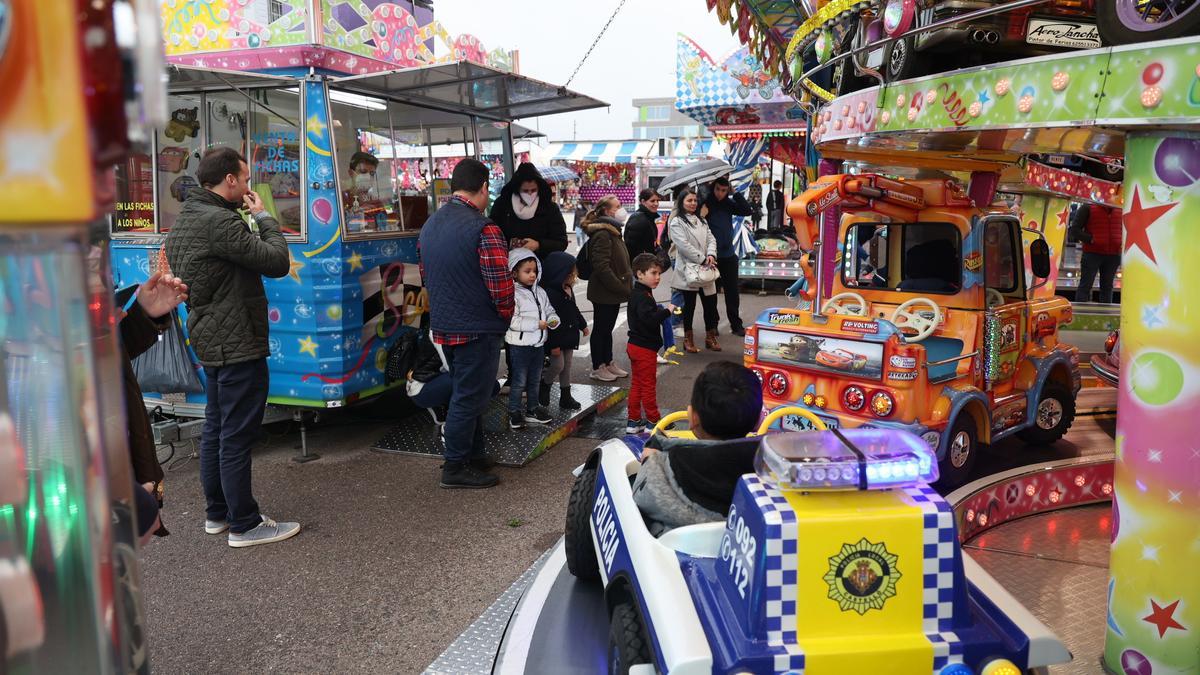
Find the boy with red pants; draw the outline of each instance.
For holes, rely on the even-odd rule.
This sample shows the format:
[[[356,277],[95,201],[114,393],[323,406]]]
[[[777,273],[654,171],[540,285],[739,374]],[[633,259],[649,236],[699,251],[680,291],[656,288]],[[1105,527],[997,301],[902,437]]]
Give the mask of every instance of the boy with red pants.
[[[661,417],[656,400],[656,383],[657,351],[663,347],[662,324],[670,316],[675,306],[668,303],[665,307],[659,307],[653,297],[653,291],[660,283],[662,270],[661,264],[653,254],[643,253],[634,257],[631,263],[636,279],[627,308],[628,339],[627,354],[632,365],[632,375],[628,403],[627,434],[637,434],[656,424]]]

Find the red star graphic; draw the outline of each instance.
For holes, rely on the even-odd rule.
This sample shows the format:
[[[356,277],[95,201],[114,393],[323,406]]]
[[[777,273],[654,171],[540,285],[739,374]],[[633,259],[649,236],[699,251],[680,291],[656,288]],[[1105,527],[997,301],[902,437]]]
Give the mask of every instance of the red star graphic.
[[[1160,640],[1169,628],[1174,628],[1185,631],[1188,630],[1173,618],[1173,614],[1180,601],[1179,599],[1170,604],[1162,607],[1151,598],[1152,613],[1141,620],[1155,625],[1159,632]]]
[[[1066,227],[1068,220],[1070,211],[1069,210],[1069,202],[1066,202],[1063,209],[1060,213],[1055,214],[1058,220],[1058,225]]]
[[[1179,203],[1174,203],[1148,208],[1142,206],[1137,186],[1135,185],[1131,204],[1128,210],[1123,216],[1123,222],[1126,233],[1124,251],[1128,252],[1133,246],[1137,246],[1152,262],[1157,263],[1151,245],[1148,234],[1148,228],[1165,213]]]

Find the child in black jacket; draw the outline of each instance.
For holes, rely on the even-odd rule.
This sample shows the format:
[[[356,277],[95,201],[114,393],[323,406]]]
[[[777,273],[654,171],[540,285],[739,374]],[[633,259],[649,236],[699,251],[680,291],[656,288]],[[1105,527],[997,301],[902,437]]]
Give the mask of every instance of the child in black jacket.
[[[585,319],[576,304],[572,288],[577,278],[574,256],[563,252],[551,252],[543,261],[543,275],[540,283],[561,323],[558,327],[550,331],[545,347],[550,364],[544,369],[539,394],[539,405],[549,406],[551,389],[555,379],[559,379],[560,387],[559,407],[563,410],[577,410],[583,406],[571,396],[571,365],[574,350],[579,349],[580,335],[587,336],[590,330]]]
[[[632,266],[636,279],[627,309],[628,336],[627,353],[633,368],[628,403],[627,434],[637,434],[657,423],[661,417],[656,400],[656,383],[657,351],[663,347],[662,325],[674,308],[669,302],[665,307],[659,307],[653,296],[653,290],[660,284],[662,269],[657,257],[649,253],[643,253],[633,257]]]

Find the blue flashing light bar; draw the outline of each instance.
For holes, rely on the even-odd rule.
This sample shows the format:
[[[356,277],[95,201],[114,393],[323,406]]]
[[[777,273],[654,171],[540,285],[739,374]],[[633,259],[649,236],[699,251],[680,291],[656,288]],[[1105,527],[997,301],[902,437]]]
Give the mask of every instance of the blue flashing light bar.
[[[907,431],[887,429],[848,429],[839,431],[812,431],[769,434],[763,438],[756,459],[756,471],[759,477],[782,490],[802,491],[825,490],[867,490],[903,488],[936,481],[939,475],[936,459],[928,444],[919,437]]]

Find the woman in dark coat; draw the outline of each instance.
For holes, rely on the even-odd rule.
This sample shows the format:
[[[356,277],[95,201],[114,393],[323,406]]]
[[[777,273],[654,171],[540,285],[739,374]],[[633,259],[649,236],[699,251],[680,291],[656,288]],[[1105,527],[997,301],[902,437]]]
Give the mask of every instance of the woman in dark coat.
[[[619,199],[612,194],[598,201],[596,207],[584,218],[584,229],[589,238],[588,244],[592,271],[588,281],[587,297],[593,306],[593,334],[591,340],[591,353],[593,369],[590,378],[610,383],[620,377],[627,377],[629,373],[613,363],[613,346],[612,335],[622,304],[628,301],[632,292],[633,276],[629,254],[621,234],[623,223],[615,217],[621,207]]]
[[[566,410],[580,409],[581,405],[571,395],[571,365],[574,351],[579,348],[580,338],[589,334],[587,321],[578,308],[575,300],[573,287],[577,277],[574,257],[564,252],[555,252],[548,255],[543,267],[543,274],[540,284],[546,292],[551,304],[561,323],[550,331],[545,347],[550,363],[543,371],[539,402],[543,406],[549,406],[551,388],[556,378],[560,385],[559,408]]]
[[[641,253],[655,254],[659,234],[657,229],[658,209],[660,198],[656,191],[651,188],[646,188],[639,193],[639,207],[627,220],[624,231],[624,240],[631,260]]]
[[[532,251],[543,261],[550,252],[565,251],[567,244],[566,226],[561,212],[554,200],[550,185],[541,176],[532,163],[521,163],[515,172],[513,177],[502,189],[499,196],[493,204],[489,215],[504,233],[510,249],[522,246]]]

